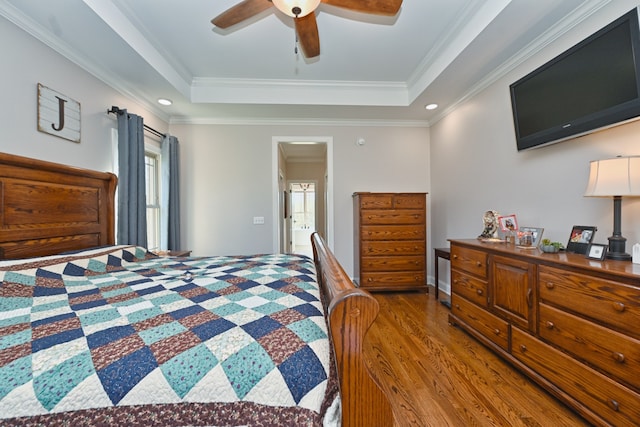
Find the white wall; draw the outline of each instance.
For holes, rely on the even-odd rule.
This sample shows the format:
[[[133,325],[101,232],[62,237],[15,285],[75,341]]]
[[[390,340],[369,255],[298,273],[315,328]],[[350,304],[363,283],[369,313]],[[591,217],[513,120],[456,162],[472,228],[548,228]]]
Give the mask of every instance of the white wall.
[[[105,112],[114,104],[131,112],[142,115],[146,123],[164,133],[168,125],[124,96],[58,54],[0,16],[0,55],[2,62],[0,69],[0,91],[2,98],[0,105],[0,123],[2,130],[0,138],[0,151],[13,154],[102,171],[112,171],[111,130],[117,127],[115,117]],[[38,82],[75,100],[81,104],[81,143],[76,143],[37,131],[37,86]]]
[[[631,123],[531,151],[517,152],[513,127],[508,85],[512,83],[634,7],[637,1],[616,1],[529,60],[431,127],[431,188],[432,216],[431,227],[433,247],[448,246],[447,238],[475,238],[482,232],[482,215],[486,210],[494,209],[503,214],[516,214],[520,226],[545,227],[544,237],[567,243],[572,225],[593,225],[598,227],[594,242],[606,243],[613,230],[612,199],[583,197],[587,182],[590,161],[622,155],[640,155],[640,122]],[[627,253],[634,243],[640,242],[640,198],[622,200],[622,233],[627,239]],[[442,265],[441,284],[448,288],[449,281],[447,269]]]
[[[179,138],[181,146],[183,221],[183,243],[197,255],[271,252],[273,247],[272,176],[276,173],[271,166],[272,136],[286,136],[333,137],[334,196],[334,252],[348,274],[353,274],[353,212],[351,195],[357,191],[390,191],[429,192],[429,132],[427,128],[398,127],[283,126],[183,125],[171,125],[171,133]],[[253,216],[265,216],[265,225],[252,225]],[[365,137],[366,144],[360,147],[355,144],[356,137]]]

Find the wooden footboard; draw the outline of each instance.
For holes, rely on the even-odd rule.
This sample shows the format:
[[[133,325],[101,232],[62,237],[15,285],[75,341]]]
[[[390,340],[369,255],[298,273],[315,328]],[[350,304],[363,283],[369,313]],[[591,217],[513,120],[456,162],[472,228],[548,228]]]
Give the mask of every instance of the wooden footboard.
[[[318,279],[326,301],[329,327],[334,349],[338,373],[340,380],[340,389],[342,404],[342,423],[343,427],[364,426],[393,426],[393,415],[390,403],[385,395],[370,375],[363,359],[363,342],[366,333],[378,314],[379,308],[377,301],[366,291],[356,288],[323,240],[316,232],[312,234],[312,243]]]

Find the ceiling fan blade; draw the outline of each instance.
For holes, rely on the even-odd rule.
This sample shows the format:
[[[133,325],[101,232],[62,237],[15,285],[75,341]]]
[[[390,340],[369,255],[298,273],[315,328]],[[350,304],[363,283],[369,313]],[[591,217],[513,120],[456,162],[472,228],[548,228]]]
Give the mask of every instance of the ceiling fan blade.
[[[211,20],[212,24],[220,28],[225,29],[243,21],[254,16],[273,6],[271,0],[245,0],[230,8]]]
[[[318,56],[320,53],[320,45],[319,36],[315,12],[313,12],[301,18],[295,18],[295,25],[300,45],[306,58],[312,58]]]
[[[362,12],[371,14],[386,15],[392,16],[397,14],[402,4],[402,0],[322,0],[322,3],[359,12]]]

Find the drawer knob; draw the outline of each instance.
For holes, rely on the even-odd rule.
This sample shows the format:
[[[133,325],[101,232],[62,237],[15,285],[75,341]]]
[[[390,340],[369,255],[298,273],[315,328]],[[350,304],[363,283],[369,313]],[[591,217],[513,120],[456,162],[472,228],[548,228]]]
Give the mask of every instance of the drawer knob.
[[[372,282],[374,280],[372,278],[368,278],[367,280],[368,282]]]
[[[613,303],[613,307],[616,311],[620,312],[624,312],[626,308],[624,303],[619,302],[615,302]]]
[[[521,346],[520,344],[520,349],[522,352],[526,352],[527,350],[527,349],[526,345],[522,344]]]
[[[455,308],[459,310],[460,309],[460,305],[459,304],[455,304]]]
[[[476,264],[478,267],[482,267],[482,263],[478,261]]]
[[[610,399],[608,399],[607,403],[609,407],[613,410],[617,412],[619,411],[619,404],[616,400]]]
[[[495,335],[500,335],[501,333],[502,332],[498,329],[495,329],[494,332]]]
[[[458,255],[456,254],[454,254],[453,257],[454,259],[458,259]]]
[[[545,285],[547,289],[553,289],[555,286],[553,282],[546,282]]]
[[[478,295],[483,295],[483,290],[481,289],[477,289],[476,291]]]
[[[458,284],[458,280],[456,279],[454,279],[453,282],[454,284]]]
[[[553,322],[549,321],[547,321],[546,324],[546,328],[549,329],[553,329],[555,326]]]
[[[618,363],[624,363],[625,359],[625,357],[623,353],[615,352],[612,355],[614,360]]]

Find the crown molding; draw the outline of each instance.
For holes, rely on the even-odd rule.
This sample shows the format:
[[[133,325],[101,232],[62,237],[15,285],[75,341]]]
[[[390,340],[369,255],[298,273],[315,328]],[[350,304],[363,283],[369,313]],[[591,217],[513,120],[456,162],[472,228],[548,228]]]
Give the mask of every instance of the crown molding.
[[[186,124],[193,125],[242,125],[265,126],[329,126],[333,127],[337,126],[352,127],[414,127],[427,128],[431,125],[428,121],[408,120],[381,120],[365,119],[357,120],[327,119],[293,119],[271,118],[230,118],[208,117],[174,117],[170,119],[169,124],[174,125]]]

